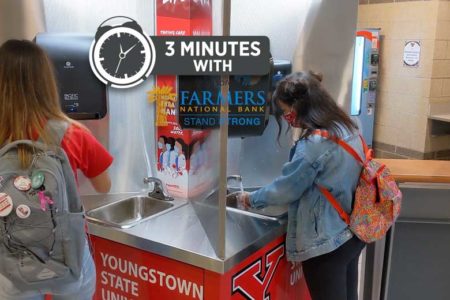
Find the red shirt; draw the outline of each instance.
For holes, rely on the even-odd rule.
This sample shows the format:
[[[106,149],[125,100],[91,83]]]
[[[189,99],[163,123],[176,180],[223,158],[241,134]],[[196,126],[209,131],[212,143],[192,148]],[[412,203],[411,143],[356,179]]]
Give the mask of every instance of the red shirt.
[[[113,157],[109,153],[97,140],[91,133],[84,129],[72,124],[69,127],[61,143],[61,147],[63,148],[67,155],[77,180],[77,169],[80,169],[87,178],[92,178],[97,176],[106,171],[113,161]]]

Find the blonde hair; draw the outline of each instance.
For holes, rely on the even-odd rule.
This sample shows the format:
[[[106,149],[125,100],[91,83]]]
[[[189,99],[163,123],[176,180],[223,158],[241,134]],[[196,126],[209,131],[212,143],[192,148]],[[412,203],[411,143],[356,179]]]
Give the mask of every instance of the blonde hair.
[[[48,145],[54,145],[57,139],[45,130],[45,123],[49,120],[60,120],[72,123],[73,121],[61,111],[57,86],[52,65],[44,51],[34,43],[24,40],[9,40],[0,47],[0,145],[23,139],[31,139],[37,136]],[[18,150],[21,167],[25,168],[30,164],[33,150],[22,145]]]

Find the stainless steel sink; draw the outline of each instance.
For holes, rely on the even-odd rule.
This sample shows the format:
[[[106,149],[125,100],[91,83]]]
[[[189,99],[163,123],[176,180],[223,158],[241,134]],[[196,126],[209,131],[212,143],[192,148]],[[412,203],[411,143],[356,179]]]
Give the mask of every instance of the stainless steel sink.
[[[230,194],[241,191],[239,190],[241,189],[229,188],[227,190],[227,201],[226,205],[228,211],[231,211],[243,214],[262,219],[274,221],[278,221],[287,215],[288,207],[287,205],[277,206],[268,206],[264,208],[260,209],[253,209],[255,208],[246,209],[239,207],[237,201],[236,197],[230,196]],[[218,197],[218,192],[217,190],[212,193],[204,200],[204,204],[209,205],[217,205]],[[249,188],[244,188],[244,191],[251,192],[260,188],[258,187],[253,187]]]
[[[115,227],[124,228],[129,228],[134,226],[143,221],[155,216],[160,215],[181,206],[181,204],[177,201],[166,201],[157,199],[143,195],[139,195],[128,198],[99,207],[86,212],[86,219],[92,222]]]
[[[248,214],[252,214],[261,215],[269,217],[276,219],[284,217],[287,213],[288,209],[288,205],[272,206],[268,206],[261,209],[253,209],[255,208],[244,209],[239,207],[237,201],[237,197],[227,197],[227,207],[234,210],[238,210],[242,212],[247,212]],[[244,191],[251,192],[255,191],[259,189],[259,187],[251,187],[249,188],[244,188]],[[228,194],[241,191],[238,189],[232,188],[228,188]]]
[[[277,219],[283,217],[287,214],[288,209],[288,205],[273,206],[269,206],[259,209],[251,208],[247,209],[239,208],[236,197],[227,197],[227,207],[229,208],[247,212],[251,214],[264,215],[262,216],[272,217]],[[251,192],[260,189],[255,187],[253,188],[244,188],[244,191]],[[228,188],[228,193],[239,192],[239,189],[234,189]]]

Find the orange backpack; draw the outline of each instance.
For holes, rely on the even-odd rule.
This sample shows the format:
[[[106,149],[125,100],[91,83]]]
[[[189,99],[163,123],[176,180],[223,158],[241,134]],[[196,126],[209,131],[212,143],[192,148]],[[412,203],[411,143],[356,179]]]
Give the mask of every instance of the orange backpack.
[[[350,216],[344,211],[342,207],[331,193],[324,187],[318,186],[320,190],[330,203],[336,209],[343,221],[349,225],[349,229],[361,240],[368,243],[378,240],[384,237],[386,233],[398,217],[401,208],[402,194],[390,171],[385,165],[373,160],[371,148],[370,150],[361,135],[360,137],[363,145],[365,156],[364,161],[351,146],[342,140],[331,136],[325,131],[316,130],[314,134],[319,135],[336,143],[351,155],[362,165],[362,169],[355,194],[353,209]]]

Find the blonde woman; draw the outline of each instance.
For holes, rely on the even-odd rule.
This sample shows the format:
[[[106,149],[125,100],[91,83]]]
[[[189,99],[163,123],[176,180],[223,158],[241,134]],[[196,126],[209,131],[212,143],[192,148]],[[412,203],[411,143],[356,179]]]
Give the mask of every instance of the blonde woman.
[[[39,139],[50,145],[55,144],[57,139],[47,125],[50,121],[54,124],[66,124],[67,129],[60,145],[67,155],[75,176],[77,169],[81,170],[89,179],[96,191],[104,193],[109,191],[111,184],[109,175],[107,171],[113,160],[112,156],[105,149],[83,126],[65,116],[60,107],[57,86],[51,64],[44,51],[36,45],[29,41],[9,40],[0,47],[0,146],[18,140],[35,140]],[[58,287],[58,289],[40,290],[24,292],[17,289],[9,279],[0,274],[0,299],[43,299],[46,293],[52,294],[54,299],[92,299],[95,289],[95,267],[86,242],[82,271],[79,281],[75,283]],[[25,169],[30,165],[32,155],[29,149],[22,147],[18,149],[21,167]]]

